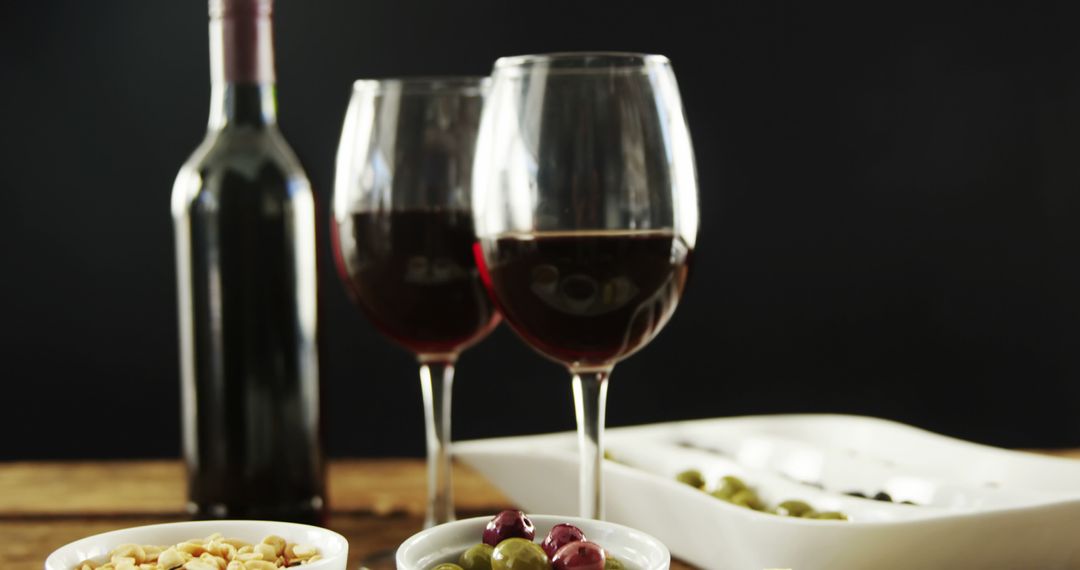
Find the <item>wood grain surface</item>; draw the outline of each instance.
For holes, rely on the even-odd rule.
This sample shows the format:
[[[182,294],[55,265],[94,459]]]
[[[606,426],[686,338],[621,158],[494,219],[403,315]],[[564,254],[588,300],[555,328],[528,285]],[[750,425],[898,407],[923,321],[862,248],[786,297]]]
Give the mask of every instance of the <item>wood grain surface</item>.
[[[58,547],[85,536],[116,529],[185,519],[183,467],[179,461],[105,461],[101,462],[0,462],[0,567],[4,570],[41,570],[46,556]],[[388,459],[380,460],[339,460],[329,464],[328,493],[332,512],[329,527],[345,536],[350,542],[350,570],[357,568],[360,560],[372,554],[397,547],[405,539],[421,529],[425,502],[425,471],[423,461],[415,459]],[[455,466],[455,501],[460,517],[488,515],[512,505],[508,499],[476,473],[463,467]],[[673,569],[684,570],[692,567],[677,563]]]
[[[7,570],[41,570],[45,557],[56,548],[81,537],[120,528],[184,519],[183,465],[178,461],[87,461],[79,462],[0,462],[0,568]],[[329,467],[328,495],[333,514],[329,526],[350,540],[350,570],[356,568],[359,560],[379,551],[394,548],[421,527],[424,507],[424,464],[418,459],[333,460]],[[455,468],[455,500],[460,516],[487,515],[510,506],[510,501],[482,477],[461,465]],[[1080,459],[1080,449],[1038,451],[1047,454]],[[673,570],[685,570],[692,567],[676,561]]]

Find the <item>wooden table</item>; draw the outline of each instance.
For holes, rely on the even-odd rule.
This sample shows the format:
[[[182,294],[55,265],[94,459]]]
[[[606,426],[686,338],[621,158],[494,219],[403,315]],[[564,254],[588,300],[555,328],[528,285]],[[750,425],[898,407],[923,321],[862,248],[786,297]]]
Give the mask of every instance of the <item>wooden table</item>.
[[[26,462],[0,463],[0,554],[3,570],[40,570],[48,553],[66,543],[85,536],[119,528],[183,519],[184,491],[182,463],[176,461],[117,461],[109,462]],[[350,540],[350,569],[356,568],[360,559],[374,552],[395,547],[421,527],[424,508],[425,472],[421,460],[398,459],[390,460],[337,460],[329,465],[329,499],[333,510],[329,526]],[[495,513],[511,503],[480,476],[459,465],[455,474],[456,505],[461,517]],[[1051,451],[1046,453],[1080,459],[1080,449]],[[673,570],[685,570],[693,567],[676,562]]]
[[[184,498],[183,465],[177,461],[118,461],[110,462],[26,462],[0,463],[0,566],[4,570],[40,570],[47,555],[56,548],[81,537],[120,528],[184,519]],[[333,509],[329,526],[344,535],[350,542],[350,570],[357,568],[359,560],[372,553],[393,548],[421,528],[425,504],[425,472],[422,460],[391,459],[383,460],[341,460],[330,462],[328,477],[329,502]],[[510,501],[481,477],[463,466],[455,467],[455,500],[460,517],[489,515],[511,505]],[[678,563],[672,568],[684,570],[692,567]]]

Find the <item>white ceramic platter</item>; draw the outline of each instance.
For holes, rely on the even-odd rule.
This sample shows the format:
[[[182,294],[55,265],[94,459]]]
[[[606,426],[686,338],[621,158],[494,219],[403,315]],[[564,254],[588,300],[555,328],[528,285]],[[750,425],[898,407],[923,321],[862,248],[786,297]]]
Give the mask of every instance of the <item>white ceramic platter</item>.
[[[842,415],[773,415],[692,421],[608,429],[605,443],[614,460],[605,462],[607,520],[646,531],[664,542],[675,556],[708,570],[783,568],[799,569],[1033,569],[1080,568],[1080,461],[1009,451],[949,438],[886,420]],[[485,475],[526,511],[573,515],[577,512],[577,457],[575,433],[459,442],[454,448],[456,456]],[[777,516],[739,507],[675,481],[675,474],[690,468],[700,469],[711,487],[723,475],[736,475],[748,482],[770,506],[788,499],[803,499],[819,511],[843,511],[850,521],[819,521]],[[896,501],[913,501],[917,506],[862,499],[844,494],[849,491],[886,492]]]

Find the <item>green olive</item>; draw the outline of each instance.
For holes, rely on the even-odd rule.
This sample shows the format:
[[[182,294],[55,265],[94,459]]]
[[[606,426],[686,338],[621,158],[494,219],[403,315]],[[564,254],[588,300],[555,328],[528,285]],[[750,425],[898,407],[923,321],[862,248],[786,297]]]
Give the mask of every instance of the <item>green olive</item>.
[[[801,517],[808,513],[813,512],[813,508],[806,502],[798,500],[787,500],[780,503],[776,510],[777,514],[782,516]]]
[[[432,570],[463,570],[461,566],[453,563],[443,563],[434,567]]]
[[[509,538],[499,543],[493,550],[491,558],[491,564],[492,570],[550,570],[551,567],[546,554],[540,546],[529,540],[521,538]]]
[[[829,511],[825,512],[821,512],[815,513],[811,516],[809,518],[820,520],[840,520],[845,521],[849,519],[843,512]]]
[[[702,490],[705,488],[706,484],[704,477],[700,471],[695,469],[690,469],[676,474],[676,480],[680,482]]]
[[[604,570],[625,570],[625,566],[619,561],[613,557],[609,556],[605,558]]]
[[[718,489],[711,492],[710,495],[718,499],[726,501],[731,502],[731,495],[726,493],[723,489]]]
[[[721,481],[724,485],[728,485],[737,490],[740,490],[748,488],[748,485],[742,480],[738,476],[728,475],[723,477],[722,477]]]
[[[458,564],[465,570],[492,570],[492,553],[495,548],[487,544],[480,543],[473,546],[463,552],[459,559]]]
[[[764,510],[765,506],[758,496],[757,493],[750,489],[742,489],[732,495],[730,500],[733,504],[753,509],[754,510]]]
[[[739,478],[735,476],[723,476],[718,487],[713,495],[722,498],[731,498],[737,493],[748,488],[746,484]]]

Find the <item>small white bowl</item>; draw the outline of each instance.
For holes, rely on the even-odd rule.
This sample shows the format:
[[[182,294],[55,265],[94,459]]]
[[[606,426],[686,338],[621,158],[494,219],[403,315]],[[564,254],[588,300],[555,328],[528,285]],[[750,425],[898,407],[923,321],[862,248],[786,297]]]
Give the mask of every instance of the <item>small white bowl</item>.
[[[666,546],[654,537],[629,527],[607,522],[563,516],[543,515],[527,515],[535,527],[537,541],[542,540],[554,525],[561,523],[573,524],[582,530],[589,540],[598,544],[609,552],[630,570],[668,570],[670,565],[670,554]],[[481,542],[484,528],[492,517],[478,517],[444,524],[427,529],[407,539],[396,551],[397,570],[429,570],[438,564],[446,562],[456,562],[461,553],[471,546]]]
[[[84,538],[66,545],[53,552],[45,562],[44,570],[73,570],[77,564],[89,559],[102,559],[117,546],[124,544],[153,545],[171,545],[191,539],[199,539],[217,533],[255,543],[259,542],[268,535],[277,535],[289,542],[317,547],[322,560],[302,567],[306,570],[346,570],[348,554],[348,542],[342,535],[326,529],[307,525],[270,521],[218,520],[157,524],[112,531]]]

